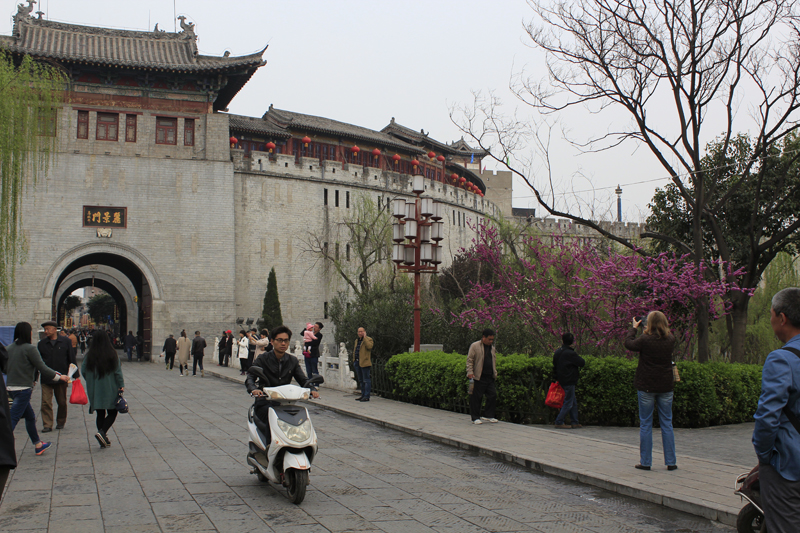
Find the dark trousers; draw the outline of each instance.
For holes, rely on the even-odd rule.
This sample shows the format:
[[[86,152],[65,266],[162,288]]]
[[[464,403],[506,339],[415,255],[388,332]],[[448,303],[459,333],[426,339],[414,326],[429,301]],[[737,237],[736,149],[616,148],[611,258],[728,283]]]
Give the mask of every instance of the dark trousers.
[[[319,374],[318,367],[318,363],[319,357],[309,357],[305,359],[306,373],[308,378],[312,378],[312,375]]]
[[[203,355],[195,355],[193,358],[193,375],[196,375],[197,371],[198,364],[201,371],[203,370]],[[188,372],[188,364],[187,366],[187,374]]]
[[[112,426],[117,416],[118,412],[114,409],[110,410],[98,409],[94,411],[96,411],[96,426],[98,430],[103,432],[104,434],[108,432]]]
[[[143,356],[143,345],[137,345],[137,360],[141,360]]]
[[[30,404],[32,389],[25,389],[18,391],[8,391],[8,395],[12,400],[12,405],[10,409],[11,425],[12,433],[20,419],[25,418],[26,429],[33,445],[37,445],[40,441],[36,426],[36,418],[35,413]]]
[[[67,418],[67,384],[63,382],[50,385],[42,384],[41,401],[41,411],[43,427],[53,428],[53,395],[58,405],[56,420],[57,425],[64,426]]]
[[[571,422],[571,425],[579,425],[578,416],[578,409],[575,390],[577,385],[564,385],[563,388],[565,392],[565,398],[561,409],[555,420],[555,425],[564,425],[567,414],[569,414]]]
[[[474,382],[473,394],[470,397],[470,413],[473,421],[480,418],[481,405],[484,394],[486,395],[486,407],[484,413],[486,418],[495,418],[495,408],[497,395],[494,380],[488,381],[478,380]]]
[[[763,507],[767,528],[770,533],[783,533],[796,532],[800,521],[800,481],[790,481],[784,478],[770,465],[760,464],[759,469],[759,477]]]
[[[130,363],[132,360],[132,346],[129,346],[125,349],[127,354],[128,360]]]
[[[0,497],[2,497],[7,480],[9,476],[10,468],[8,467],[0,467]]]
[[[166,365],[168,365],[169,369],[172,370],[174,365],[175,353],[176,352],[165,352],[165,361]]]
[[[359,361],[356,359],[353,367],[356,378],[357,386],[358,390],[362,391],[362,397],[363,395],[363,381],[362,370],[360,366]]]

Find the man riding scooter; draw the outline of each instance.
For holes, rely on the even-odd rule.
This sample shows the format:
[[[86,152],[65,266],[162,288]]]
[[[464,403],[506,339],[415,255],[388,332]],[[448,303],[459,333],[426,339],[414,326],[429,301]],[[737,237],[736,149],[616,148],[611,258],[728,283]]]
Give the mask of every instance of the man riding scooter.
[[[289,347],[292,333],[288,327],[281,325],[271,330],[271,338],[273,350],[262,354],[255,360],[251,366],[260,368],[268,379],[267,383],[250,373],[247,374],[245,384],[248,392],[257,398],[255,404],[255,414],[261,421],[265,423],[268,431],[269,400],[264,397],[263,387],[274,387],[290,384],[293,377],[302,387],[306,384],[307,380],[297,358],[286,352]],[[312,398],[319,398],[319,394],[315,387],[310,385]],[[265,436],[269,439],[269,435]]]

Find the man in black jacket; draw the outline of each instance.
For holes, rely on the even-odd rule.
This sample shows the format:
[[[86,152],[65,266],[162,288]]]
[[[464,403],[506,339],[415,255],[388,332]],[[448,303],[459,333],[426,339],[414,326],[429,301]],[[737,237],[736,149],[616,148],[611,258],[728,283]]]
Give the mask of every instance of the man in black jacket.
[[[46,337],[38,343],[38,348],[43,360],[48,367],[64,375],[68,375],[70,364],[76,364],[75,354],[72,348],[72,344],[68,337],[59,335],[56,322],[48,321],[42,324]],[[64,428],[67,417],[67,383],[43,383],[41,395],[41,410],[43,429],[44,433],[52,431],[53,419],[53,396],[55,396],[58,407],[56,418],[56,429]],[[78,377],[80,372],[76,371],[74,377]]]
[[[303,387],[306,383],[307,379],[296,357],[287,352],[292,333],[288,327],[282,325],[275,328],[271,333],[273,349],[258,356],[251,367],[260,367],[268,379],[267,383],[251,374],[247,374],[245,384],[248,392],[257,398],[255,405],[255,413],[263,422],[268,423],[268,415],[269,401],[264,398],[263,388],[290,384],[293,378]],[[312,388],[311,397],[319,398],[318,392]]]
[[[201,377],[204,377],[203,360],[204,354],[204,350],[207,346],[205,339],[200,334],[199,330],[195,332],[195,337],[192,342],[191,349],[191,354],[193,357],[193,372],[192,376],[196,376],[197,369],[198,363],[201,371]],[[188,367],[187,369],[187,375],[188,373]]]
[[[168,338],[166,339],[163,347],[163,351],[165,355],[165,364],[167,370],[172,370],[174,365],[174,360],[177,349],[177,342],[175,339],[173,334],[170,334]]]
[[[562,347],[555,352],[553,358],[553,366],[556,379],[565,391],[565,397],[563,405],[555,421],[555,427],[561,429],[578,428],[582,427],[578,420],[578,411],[575,390],[579,378],[580,368],[585,365],[585,361],[573,350],[574,334],[565,332],[562,336]],[[565,417],[569,412],[571,426],[565,425]]]

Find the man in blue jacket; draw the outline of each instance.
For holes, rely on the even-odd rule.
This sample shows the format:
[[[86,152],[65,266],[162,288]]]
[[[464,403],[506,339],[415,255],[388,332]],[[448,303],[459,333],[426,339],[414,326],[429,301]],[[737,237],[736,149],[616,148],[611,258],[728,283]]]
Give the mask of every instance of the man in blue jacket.
[[[800,288],[786,288],[777,293],[772,299],[771,324],[777,338],[785,344],[782,348],[771,352],[765,361],[762,374],[762,391],[755,416],[753,442],[759,462],[759,476],[764,514],[768,532],[796,532],[800,519],[800,419],[800,324]]]

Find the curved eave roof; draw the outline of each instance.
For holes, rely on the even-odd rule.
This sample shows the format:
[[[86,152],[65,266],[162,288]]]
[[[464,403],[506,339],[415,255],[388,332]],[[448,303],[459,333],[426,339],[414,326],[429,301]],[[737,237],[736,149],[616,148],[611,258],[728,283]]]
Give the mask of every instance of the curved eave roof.
[[[263,119],[273,124],[277,127],[297,131],[298,133],[315,132],[337,137],[342,137],[368,143],[372,145],[390,147],[410,154],[420,154],[424,151],[419,147],[405,142],[389,135],[374,130],[326,118],[277,109],[271,105],[268,111],[263,115]]]
[[[448,163],[445,168],[449,171],[454,172],[460,175],[465,177],[468,181],[474,183],[480,189],[482,193],[486,194],[486,187],[484,183],[480,177],[474,172],[458,164]]]
[[[277,128],[268,122],[260,118],[229,114],[229,127],[232,130],[248,133],[263,135],[267,137],[287,138],[292,137],[287,131]]]
[[[453,144],[447,144],[436,140],[423,133],[415,131],[396,122],[393,117],[390,123],[381,130],[381,132],[392,135],[412,143],[418,144],[422,146],[427,146],[444,154],[460,157],[474,155],[478,157],[484,157],[489,154],[481,149],[475,149],[471,147],[462,139]]]

